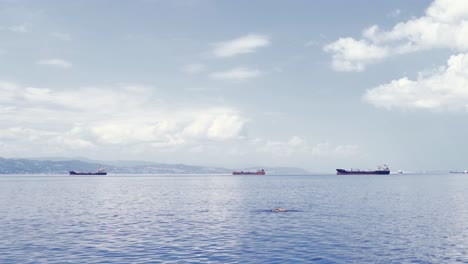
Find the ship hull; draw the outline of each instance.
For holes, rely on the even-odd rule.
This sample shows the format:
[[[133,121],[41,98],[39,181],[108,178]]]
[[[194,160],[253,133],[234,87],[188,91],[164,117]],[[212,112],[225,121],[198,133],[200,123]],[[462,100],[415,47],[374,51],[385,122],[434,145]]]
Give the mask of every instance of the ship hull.
[[[69,174],[72,175],[107,175],[107,173],[105,172],[94,172],[96,173],[90,172],[81,172],[69,171]]]
[[[337,171],[337,175],[386,175],[390,174],[390,170],[384,170],[366,171],[362,171],[358,170],[354,171],[350,171],[342,169],[336,169]]]
[[[256,172],[239,172],[235,171],[231,174],[236,175],[265,175],[265,172],[264,171]]]

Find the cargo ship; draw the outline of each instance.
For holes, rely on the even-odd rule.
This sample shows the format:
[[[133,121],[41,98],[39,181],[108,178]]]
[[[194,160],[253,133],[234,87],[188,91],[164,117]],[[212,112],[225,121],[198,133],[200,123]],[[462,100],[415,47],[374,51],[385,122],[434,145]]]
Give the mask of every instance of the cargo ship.
[[[107,173],[104,167],[101,166],[96,172],[83,172],[69,171],[69,174],[72,175],[107,175]]]
[[[468,174],[468,170],[463,170],[465,171],[450,171],[450,173],[464,174]]]
[[[233,171],[232,174],[235,175],[265,175],[265,173],[264,169],[260,170],[259,170],[255,172],[251,172],[237,171]]]
[[[370,174],[381,175],[386,175],[390,174],[390,170],[387,165],[383,165],[385,166],[379,166],[377,170],[355,170],[351,169],[351,170],[340,169],[336,169],[337,173],[337,175],[366,175]]]

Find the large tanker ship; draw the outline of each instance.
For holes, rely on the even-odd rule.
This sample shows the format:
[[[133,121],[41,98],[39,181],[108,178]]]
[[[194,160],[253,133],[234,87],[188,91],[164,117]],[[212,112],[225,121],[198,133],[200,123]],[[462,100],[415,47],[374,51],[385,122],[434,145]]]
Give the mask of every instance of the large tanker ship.
[[[265,175],[265,173],[264,169],[260,170],[259,170],[255,172],[251,172],[237,171],[233,171],[232,174],[235,175]]]
[[[107,173],[104,167],[101,166],[96,172],[83,172],[69,171],[69,174],[72,175],[107,175]]]
[[[354,175],[369,174],[386,175],[390,174],[390,170],[387,165],[383,165],[385,166],[379,166],[377,170],[356,170],[352,169],[350,170],[340,169],[336,169],[337,173],[337,175]]]

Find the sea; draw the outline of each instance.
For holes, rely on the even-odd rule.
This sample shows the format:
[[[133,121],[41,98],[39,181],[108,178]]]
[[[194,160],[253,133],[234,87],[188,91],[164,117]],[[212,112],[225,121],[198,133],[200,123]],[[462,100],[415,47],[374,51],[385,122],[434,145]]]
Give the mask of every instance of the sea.
[[[0,175],[0,263],[468,263],[468,174],[423,173],[418,174],[362,175],[268,175],[264,176],[200,175],[122,175],[92,176],[47,175]],[[287,212],[272,212],[277,207],[286,208]]]

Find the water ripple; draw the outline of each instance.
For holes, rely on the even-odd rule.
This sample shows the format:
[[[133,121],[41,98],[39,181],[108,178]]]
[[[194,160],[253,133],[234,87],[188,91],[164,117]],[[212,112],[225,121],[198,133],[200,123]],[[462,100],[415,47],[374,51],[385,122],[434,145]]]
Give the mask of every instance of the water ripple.
[[[468,215],[468,179],[457,175],[412,175],[404,177],[342,177],[327,176],[268,177],[257,178],[249,177],[190,176],[166,177],[98,177],[75,178],[59,177],[0,177],[0,263],[277,263],[468,263],[468,225],[465,220]],[[287,208],[287,212],[271,212],[276,207]]]

